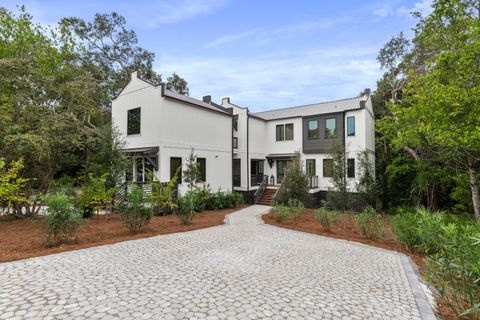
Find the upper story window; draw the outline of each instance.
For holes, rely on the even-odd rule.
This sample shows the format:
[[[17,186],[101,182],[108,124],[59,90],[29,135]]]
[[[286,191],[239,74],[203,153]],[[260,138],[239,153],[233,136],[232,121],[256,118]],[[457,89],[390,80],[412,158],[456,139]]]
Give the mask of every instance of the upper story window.
[[[294,138],[294,127],[293,123],[288,123],[290,124],[285,124],[285,140],[293,140]]]
[[[277,125],[276,128],[276,141],[281,141],[285,140],[284,124],[280,125]]]
[[[294,128],[293,123],[288,123],[290,124],[285,124],[277,125],[276,128],[276,141],[293,140],[294,138]]]
[[[318,134],[319,136],[318,129],[318,120],[309,120],[308,123],[308,139],[318,139]]]
[[[136,109],[131,109],[127,111],[127,135],[140,134],[141,124],[141,108],[134,108]]]
[[[354,116],[351,116],[347,117],[347,136],[355,136],[355,118]]]
[[[337,138],[337,133],[336,118],[328,118],[326,119],[325,132],[325,139],[333,139]]]

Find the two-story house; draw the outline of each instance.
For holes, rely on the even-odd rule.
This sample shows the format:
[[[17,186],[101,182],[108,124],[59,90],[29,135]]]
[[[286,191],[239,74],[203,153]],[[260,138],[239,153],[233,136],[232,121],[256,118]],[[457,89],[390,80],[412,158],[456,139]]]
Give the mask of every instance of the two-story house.
[[[221,105],[214,103],[210,96],[205,96],[202,101],[174,93],[161,86],[155,86],[139,78],[134,72],[129,84],[112,103],[113,125],[117,127],[125,138],[127,145],[125,151],[134,159],[131,170],[126,178],[144,182],[147,169],[155,172],[157,179],[163,182],[170,179],[178,167],[184,168],[190,149],[194,149],[199,161],[203,180],[215,190],[234,190],[243,192],[250,201],[260,184],[268,178],[268,184],[274,187],[281,184],[288,161],[296,151],[300,152],[305,169],[310,181],[310,192],[317,200],[324,197],[331,184],[333,161],[329,153],[333,143],[344,146],[347,157],[348,182],[353,193],[359,177],[358,170],[358,154],[366,150],[374,164],[374,120],[370,90],[366,89],[362,95],[353,98],[253,113],[246,108],[235,105],[227,98],[223,98]],[[180,180],[180,193],[185,192],[185,188]]]

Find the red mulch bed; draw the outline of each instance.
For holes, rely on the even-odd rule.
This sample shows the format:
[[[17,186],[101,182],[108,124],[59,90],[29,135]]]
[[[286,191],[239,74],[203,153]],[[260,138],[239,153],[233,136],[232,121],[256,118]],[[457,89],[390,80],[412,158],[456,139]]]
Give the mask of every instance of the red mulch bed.
[[[5,220],[0,222],[0,262],[4,262],[46,255],[85,248],[115,243],[123,241],[137,239],[166,234],[195,230],[224,224],[224,219],[227,214],[247,206],[243,204],[235,209],[229,209],[210,211],[205,211],[193,218],[192,224],[187,226],[181,225],[178,217],[174,215],[162,216],[154,216],[151,221],[142,232],[133,234],[125,227],[116,214],[109,215],[108,219],[104,216],[98,216],[98,233],[97,230],[97,217],[95,216],[87,220],[86,224],[79,233],[77,241],[74,243],[51,247],[45,245],[40,218],[33,221],[25,219]]]
[[[282,222],[277,222],[274,217],[268,214],[262,216],[265,223],[294,230],[335,238],[347,240],[361,243],[406,254],[413,260],[418,267],[421,274],[423,275],[425,271],[425,262],[423,256],[409,252],[404,246],[395,240],[392,230],[386,218],[384,218],[383,235],[381,239],[374,240],[368,239],[362,236],[356,223],[353,215],[344,213],[340,215],[339,221],[331,226],[331,231],[324,231],[320,223],[316,221],[313,215],[314,209],[305,209],[303,214],[298,220],[297,225],[294,225],[292,218]],[[461,319],[450,309],[437,301],[437,312],[441,319],[450,320],[454,320]]]

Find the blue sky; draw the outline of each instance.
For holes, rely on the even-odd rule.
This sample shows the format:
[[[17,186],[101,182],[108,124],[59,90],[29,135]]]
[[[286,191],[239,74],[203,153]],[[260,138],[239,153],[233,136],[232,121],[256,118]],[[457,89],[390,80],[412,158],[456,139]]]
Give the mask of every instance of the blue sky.
[[[431,0],[403,1],[399,0],[329,1],[300,0],[292,1],[267,0],[259,1],[233,0],[178,0],[52,1],[27,1],[22,2],[14,1],[1,1],[0,5],[15,11],[16,4],[24,4],[37,21],[45,25],[54,24],[64,16],[76,16],[91,20],[94,14],[115,11],[125,16],[129,27],[136,31],[141,46],[156,53],[155,69],[165,77],[175,71],[189,82],[191,96],[198,98],[210,94],[216,102],[226,96],[231,97],[232,102],[255,111],[306,104],[355,96],[365,88],[375,88],[376,80],[383,74],[376,60],[378,50],[394,35],[403,30],[409,37],[416,21],[409,14],[413,9],[429,13]]]

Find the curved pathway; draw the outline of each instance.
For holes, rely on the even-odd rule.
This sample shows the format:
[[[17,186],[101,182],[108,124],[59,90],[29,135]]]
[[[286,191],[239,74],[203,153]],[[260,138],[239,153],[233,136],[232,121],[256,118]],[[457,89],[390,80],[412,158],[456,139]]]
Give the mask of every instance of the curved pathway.
[[[13,262],[0,264],[0,319],[149,319],[388,319],[435,319],[408,258],[400,254],[355,243],[312,235],[263,224],[259,216],[270,208],[265,206],[252,206],[230,214],[226,219],[226,225],[188,232],[148,238]]]

